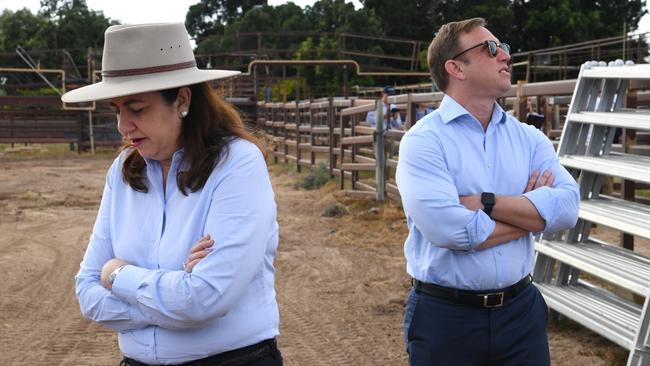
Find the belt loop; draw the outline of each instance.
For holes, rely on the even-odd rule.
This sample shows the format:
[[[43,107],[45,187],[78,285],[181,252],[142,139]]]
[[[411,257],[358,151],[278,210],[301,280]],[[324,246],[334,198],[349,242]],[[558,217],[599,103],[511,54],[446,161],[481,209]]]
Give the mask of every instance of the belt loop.
[[[420,292],[422,287],[422,282],[414,278],[412,278],[412,285],[416,291],[416,292]]]

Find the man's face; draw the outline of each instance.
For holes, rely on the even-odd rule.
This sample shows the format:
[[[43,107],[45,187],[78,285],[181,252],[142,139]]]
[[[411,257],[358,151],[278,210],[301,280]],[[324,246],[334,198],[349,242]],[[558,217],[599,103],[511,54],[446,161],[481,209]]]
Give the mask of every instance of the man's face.
[[[381,98],[383,103],[386,104],[388,103],[388,94],[386,92],[382,92],[382,98]]]
[[[486,46],[479,46],[465,53],[456,59],[459,63],[466,77],[465,81],[473,92],[483,94],[492,98],[496,98],[502,95],[511,88],[511,70],[509,66],[510,55],[498,47],[496,57],[491,56]],[[499,43],[499,41],[490,31],[483,27],[478,27],[469,32],[461,34],[459,38],[459,50],[464,50],[486,41],[491,40]]]

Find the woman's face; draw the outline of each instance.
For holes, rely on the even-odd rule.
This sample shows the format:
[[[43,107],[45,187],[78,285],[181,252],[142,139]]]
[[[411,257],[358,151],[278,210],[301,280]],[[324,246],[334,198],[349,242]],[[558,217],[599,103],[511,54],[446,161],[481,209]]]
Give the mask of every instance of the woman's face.
[[[110,103],[117,116],[118,130],[125,139],[136,149],[142,157],[168,163],[173,154],[179,147],[179,138],[181,134],[182,120],[180,116],[181,111],[187,111],[187,106],[183,103],[180,92],[176,101],[170,105],[165,101],[160,93],[156,91],[114,98]]]

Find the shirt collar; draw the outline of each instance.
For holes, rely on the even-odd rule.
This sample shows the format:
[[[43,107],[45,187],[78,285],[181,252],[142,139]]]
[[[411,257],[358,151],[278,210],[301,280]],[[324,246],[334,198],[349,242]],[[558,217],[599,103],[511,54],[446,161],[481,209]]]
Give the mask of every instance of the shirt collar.
[[[177,166],[178,166],[184,155],[184,149],[180,148],[173,153],[172,158],[172,162],[171,167],[173,168]],[[145,162],[147,166],[151,166],[154,165],[159,164],[159,161],[153,159],[145,158]]]
[[[475,119],[465,108],[448,95],[444,95],[441,103],[438,109],[439,114],[443,122],[446,124],[466,115],[474,119]],[[499,104],[495,101],[490,124],[503,123],[506,121],[506,113]]]

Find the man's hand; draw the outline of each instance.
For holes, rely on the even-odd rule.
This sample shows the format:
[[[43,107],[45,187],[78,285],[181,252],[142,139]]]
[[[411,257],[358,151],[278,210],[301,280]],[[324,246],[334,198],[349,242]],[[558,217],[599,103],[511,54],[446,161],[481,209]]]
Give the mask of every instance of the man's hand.
[[[190,249],[190,253],[186,261],[184,262],[183,267],[186,272],[191,273],[194,266],[211,252],[214,242],[209,235],[207,235],[201,238],[200,238],[198,242]]]
[[[102,268],[101,273],[101,282],[104,287],[110,290],[112,287],[108,280],[110,274],[117,268],[123,265],[127,265],[128,263],[122,260],[117,258],[113,258],[106,262]]]
[[[550,170],[546,170],[540,177],[540,172],[537,170],[535,170],[530,177],[525,190],[524,193],[526,193],[535,189],[539,188],[543,186],[552,187],[554,181],[554,177]]]

